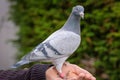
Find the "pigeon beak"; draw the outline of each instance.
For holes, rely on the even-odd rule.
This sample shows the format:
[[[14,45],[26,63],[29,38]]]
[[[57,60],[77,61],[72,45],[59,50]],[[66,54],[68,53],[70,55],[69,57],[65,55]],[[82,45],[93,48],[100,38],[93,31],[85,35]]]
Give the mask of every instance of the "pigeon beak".
[[[85,13],[81,12],[79,13],[82,19],[84,19],[84,14]]]

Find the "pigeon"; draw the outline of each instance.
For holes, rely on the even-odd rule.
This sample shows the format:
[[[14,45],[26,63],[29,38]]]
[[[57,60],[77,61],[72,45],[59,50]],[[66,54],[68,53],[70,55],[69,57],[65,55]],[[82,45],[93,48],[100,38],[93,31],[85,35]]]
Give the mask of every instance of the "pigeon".
[[[78,6],[74,6],[71,13],[69,17],[63,26],[64,27],[62,27],[58,30],[53,33],[45,40],[36,47],[29,53],[27,55],[23,56],[21,60],[12,66],[12,68],[16,68],[28,63],[37,61],[46,62],[52,62],[52,63],[55,67],[58,72],[60,77],[64,77],[64,73],[62,73],[62,67],[68,57],[72,55],[76,50],[79,46],[81,41],[80,32],[80,20],[84,18],[84,7],[80,5],[76,5]]]

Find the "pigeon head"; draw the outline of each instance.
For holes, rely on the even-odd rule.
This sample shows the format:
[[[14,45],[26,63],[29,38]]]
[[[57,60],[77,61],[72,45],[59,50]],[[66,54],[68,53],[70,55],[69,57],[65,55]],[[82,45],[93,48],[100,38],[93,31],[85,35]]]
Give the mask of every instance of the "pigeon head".
[[[84,18],[84,7],[82,6],[78,5],[74,7],[73,8],[72,13],[76,16],[81,16],[79,17]]]

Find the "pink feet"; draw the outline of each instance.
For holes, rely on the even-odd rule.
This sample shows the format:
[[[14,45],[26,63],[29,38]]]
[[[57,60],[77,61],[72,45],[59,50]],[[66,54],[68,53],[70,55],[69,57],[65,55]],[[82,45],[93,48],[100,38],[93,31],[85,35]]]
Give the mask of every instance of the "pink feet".
[[[65,76],[65,74],[63,73],[59,73],[59,75],[63,80]]]

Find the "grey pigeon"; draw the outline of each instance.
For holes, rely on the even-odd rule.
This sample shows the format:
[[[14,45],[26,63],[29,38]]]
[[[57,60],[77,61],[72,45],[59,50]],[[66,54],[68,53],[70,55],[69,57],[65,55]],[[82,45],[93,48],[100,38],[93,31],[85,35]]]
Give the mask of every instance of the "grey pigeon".
[[[77,49],[80,44],[81,39],[80,34],[80,19],[83,18],[84,18],[84,10],[83,6],[78,5],[74,7],[73,7],[72,11],[68,19],[64,25],[62,25],[64,26],[52,34],[45,40],[41,43],[33,50],[28,54],[23,57],[20,61],[13,65],[13,68],[16,68],[22,65],[27,64],[31,62],[37,61],[48,62],[52,62],[56,68],[56,69],[61,76],[62,78],[62,71],[61,69],[66,59]]]

